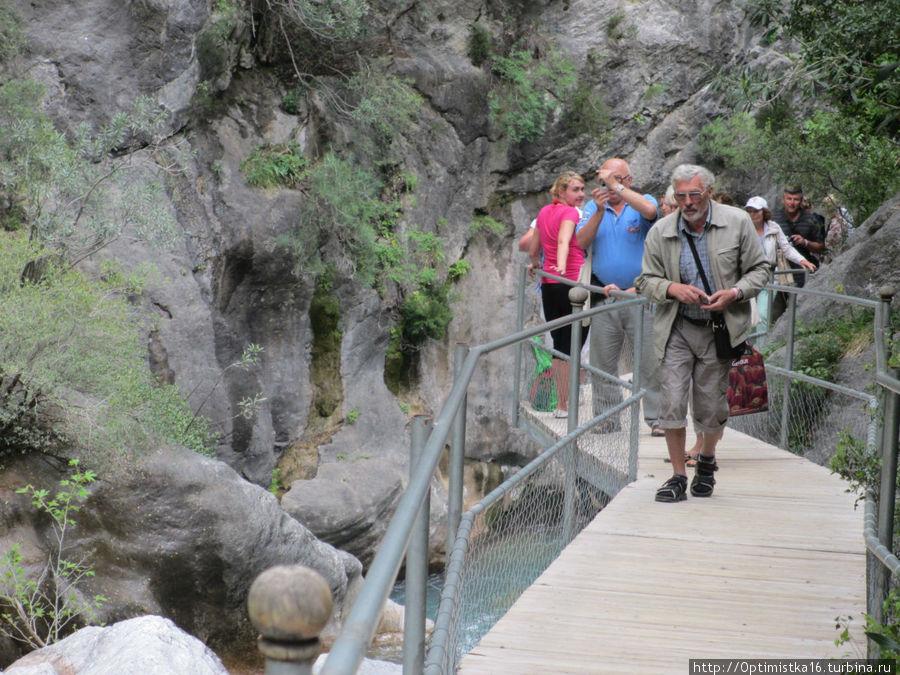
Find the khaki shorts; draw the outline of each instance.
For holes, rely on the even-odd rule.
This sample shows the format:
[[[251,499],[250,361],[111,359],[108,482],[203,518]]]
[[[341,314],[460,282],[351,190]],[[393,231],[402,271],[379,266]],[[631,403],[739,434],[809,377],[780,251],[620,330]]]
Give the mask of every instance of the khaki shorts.
[[[659,424],[662,429],[686,429],[688,402],[691,398],[695,431],[703,433],[720,431],[727,422],[729,410],[727,399],[728,378],[731,362],[716,357],[712,326],[696,325],[677,316],[667,343],[665,354],[658,368],[658,374],[661,392],[661,406]]]

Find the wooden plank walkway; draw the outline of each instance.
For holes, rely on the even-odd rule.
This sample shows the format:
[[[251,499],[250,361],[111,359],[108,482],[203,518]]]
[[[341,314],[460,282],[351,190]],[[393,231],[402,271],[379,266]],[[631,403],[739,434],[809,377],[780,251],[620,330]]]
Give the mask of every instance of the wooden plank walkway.
[[[638,479],[621,491],[461,662],[462,675],[637,673],[687,673],[690,658],[864,658],[865,564],[862,503],[854,510],[854,496],[846,492],[846,483],[825,468],[740,433],[728,429],[717,451],[720,466],[714,497],[671,504],[655,503],[655,489],[671,472],[663,438],[652,438],[644,427],[640,445]],[[835,647],[835,618],[851,616],[851,643]]]

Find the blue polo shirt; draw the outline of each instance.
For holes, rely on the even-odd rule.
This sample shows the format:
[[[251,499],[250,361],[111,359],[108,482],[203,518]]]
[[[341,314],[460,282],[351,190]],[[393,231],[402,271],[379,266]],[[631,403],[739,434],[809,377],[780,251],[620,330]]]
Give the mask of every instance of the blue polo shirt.
[[[607,205],[592,245],[592,271],[597,278],[605,284],[613,283],[623,290],[633,287],[635,278],[641,274],[641,264],[646,236],[655,221],[646,219],[627,203],[619,216]],[[580,230],[596,211],[597,207],[592,199],[586,203],[581,219],[575,230]],[[642,195],[656,207],[658,202],[651,194]]]

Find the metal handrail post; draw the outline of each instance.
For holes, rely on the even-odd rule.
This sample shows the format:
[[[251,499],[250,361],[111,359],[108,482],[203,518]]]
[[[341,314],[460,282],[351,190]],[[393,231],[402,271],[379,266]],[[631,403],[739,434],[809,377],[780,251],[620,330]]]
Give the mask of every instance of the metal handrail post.
[[[406,599],[404,612],[403,675],[422,675],[424,668],[427,578],[428,570],[428,547],[430,495],[426,493],[412,529],[406,553]],[[414,477],[418,466],[422,457],[430,426],[430,418],[426,415],[416,415],[412,421],[410,463],[410,478]]]
[[[460,406],[452,423],[449,463],[448,497],[447,538],[446,557],[448,558],[455,542],[462,512],[464,472],[467,397],[464,393]],[[455,347],[454,356],[454,380],[458,379],[461,375],[463,364],[468,354],[468,345],[459,342]]]
[[[511,425],[514,428],[518,427],[521,383],[521,375],[523,344],[519,343],[515,345],[514,360]],[[527,281],[527,266],[521,265],[519,269],[519,277],[517,303],[516,332],[520,332],[524,328],[525,316],[524,305],[525,307],[525,289]]]
[[[582,320],[577,320],[571,324],[570,357],[569,366],[567,431],[570,435],[578,426],[580,374],[581,370]],[[567,541],[571,539],[574,533],[577,483],[577,441],[573,441],[565,451],[566,457],[565,486],[563,520],[563,531]],[[573,314],[581,314],[589,294],[586,289],[579,287],[573,287],[568,292]]]
[[[900,395],[892,391],[884,390],[884,421],[881,442],[882,461],[877,528],[879,542],[889,551],[893,552],[893,535],[898,457],[898,432],[900,432]],[[881,318],[882,324],[878,328],[885,335],[890,335],[890,305],[894,292],[892,288],[882,288],[880,294],[884,307]],[[889,586],[890,572],[882,566],[878,575],[879,579],[880,592],[878,596],[881,602],[885,599]],[[888,374],[896,377],[898,370],[890,368],[884,363]]]
[[[633,357],[632,380],[633,385],[632,394],[639,391],[645,384],[641,379],[644,323],[645,317],[644,306],[639,305],[630,309],[634,314],[636,320],[632,323],[636,327],[633,337]],[[631,408],[631,417],[629,447],[628,478],[633,481],[637,475],[637,454],[636,449],[639,443],[641,401],[637,401]]]
[[[785,363],[785,369],[789,371],[793,369],[794,346],[796,321],[796,307],[797,295],[793,293],[788,293],[788,319],[789,317]],[[792,383],[790,378],[785,378],[784,391],[784,397],[781,414],[780,445],[781,449],[788,449],[789,437],[790,405],[790,396]]]

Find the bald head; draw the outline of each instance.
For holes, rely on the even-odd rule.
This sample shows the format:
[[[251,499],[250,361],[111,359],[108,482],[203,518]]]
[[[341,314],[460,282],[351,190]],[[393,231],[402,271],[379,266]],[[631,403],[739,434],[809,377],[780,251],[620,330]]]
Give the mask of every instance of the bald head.
[[[631,187],[632,178],[629,167],[626,161],[620,158],[611,158],[602,164],[601,171],[605,170],[614,176],[616,181],[626,187]],[[609,204],[616,207],[624,201],[618,192],[611,192],[609,196]]]

